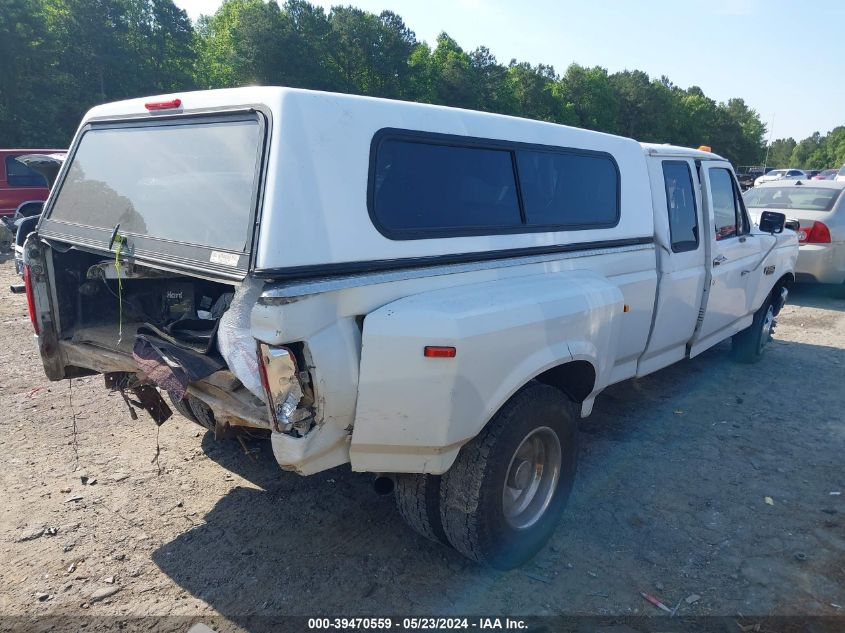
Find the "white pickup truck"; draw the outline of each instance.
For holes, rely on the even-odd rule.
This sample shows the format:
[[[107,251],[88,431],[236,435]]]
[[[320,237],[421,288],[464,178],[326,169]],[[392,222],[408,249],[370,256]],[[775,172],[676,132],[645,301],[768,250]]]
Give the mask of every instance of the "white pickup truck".
[[[92,108],[80,126],[38,226],[25,245],[27,298],[45,370],[51,381],[103,372],[108,386],[161,423],[172,413],[159,393],[167,390],[177,411],[221,435],[244,433],[268,438],[280,467],[307,475],[350,462],[352,470],[374,473],[377,490],[394,491],[401,514],[416,531],[493,567],[510,568],[530,558],[550,536],[572,489],[578,452],[577,424],[606,386],[693,357],[730,336],[737,359],[754,362],[764,349],[792,278],[799,245],[780,214],[770,212],[752,227],[730,164],[714,153],[632,140],[548,123],[445,107],[283,88],[255,87],[190,93],[124,101]]]

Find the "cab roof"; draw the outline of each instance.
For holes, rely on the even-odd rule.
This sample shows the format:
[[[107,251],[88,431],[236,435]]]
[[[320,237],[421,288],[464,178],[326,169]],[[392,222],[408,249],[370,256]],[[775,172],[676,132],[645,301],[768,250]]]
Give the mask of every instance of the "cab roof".
[[[646,143],[640,143],[646,156],[657,156],[689,158],[703,160],[727,160],[719,155],[714,153],[691,148],[668,144]]]

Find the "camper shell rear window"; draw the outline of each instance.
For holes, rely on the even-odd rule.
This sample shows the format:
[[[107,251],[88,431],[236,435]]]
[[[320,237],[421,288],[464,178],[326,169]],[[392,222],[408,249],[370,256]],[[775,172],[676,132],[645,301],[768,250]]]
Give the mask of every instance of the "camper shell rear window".
[[[221,115],[185,116],[159,120],[96,122],[83,130],[40,230],[46,237],[57,236],[68,241],[108,248],[115,231],[123,237],[129,254],[181,261],[188,260],[222,270],[247,270],[259,190],[266,124],[263,116],[253,111]]]
[[[371,219],[378,230],[388,238],[397,240],[510,233],[564,231],[615,227],[620,219],[620,179],[618,165],[609,153],[595,151],[391,129],[377,132],[372,142],[368,191],[368,206]]]

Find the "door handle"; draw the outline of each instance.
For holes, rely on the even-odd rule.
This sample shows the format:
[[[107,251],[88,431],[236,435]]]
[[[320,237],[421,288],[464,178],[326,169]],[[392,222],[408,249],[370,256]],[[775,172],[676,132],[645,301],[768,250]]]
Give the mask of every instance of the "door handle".
[[[723,255],[720,255],[713,259],[713,266],[718,266],[727,261],[727,257]]]

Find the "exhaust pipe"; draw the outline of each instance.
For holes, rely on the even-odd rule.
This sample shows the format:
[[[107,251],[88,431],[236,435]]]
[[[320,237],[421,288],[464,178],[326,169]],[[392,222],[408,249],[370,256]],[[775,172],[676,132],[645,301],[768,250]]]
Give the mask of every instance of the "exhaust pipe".
[[[373,481],[373,488],[377,495],[388,495],[392,493],[394,489],[394,481],[392,477],[384,475],[377,475]]]

